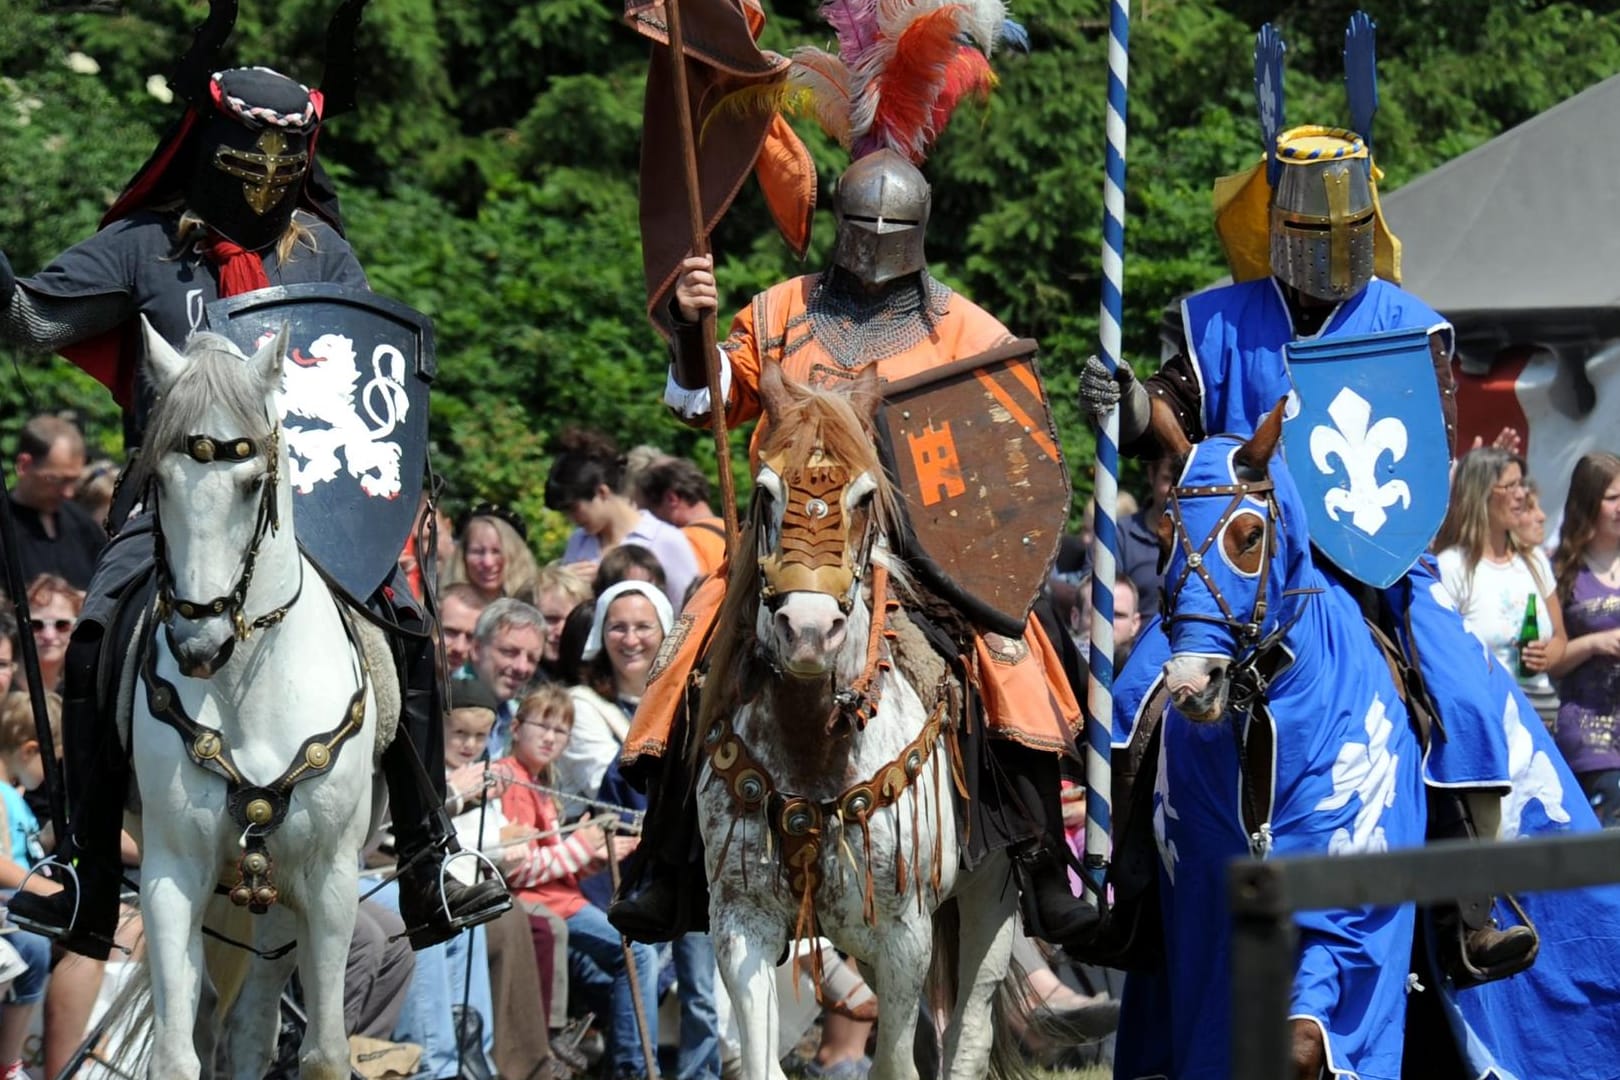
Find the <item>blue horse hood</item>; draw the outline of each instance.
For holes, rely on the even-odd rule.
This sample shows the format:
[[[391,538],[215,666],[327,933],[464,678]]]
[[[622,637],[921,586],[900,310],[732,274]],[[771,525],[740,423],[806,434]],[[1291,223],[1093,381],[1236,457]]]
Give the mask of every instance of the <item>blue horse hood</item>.
[[[1189,453],[1177,483],[1182,532],[1229,605],[1231,617],[1246,621],[1254,609],[1259,576],[1242,573],[1227,557],[1219,535],[1206,542],[1232,504],[1231,494],[1188,496],[1184,489],[1223,488],[1256,480],[1235,462],[1235,456],[1246,440],[1222,434],[1195,445]],[[1266,611],[1262,635],[1293,619],[1305,597],[1284,594],[1287,581],[1318,577],[1311,563],[1303,502],[1279,452],[1270,459],[1267,475],[1273,489],[1245,495],[1233,518],[1247,510],[1267,519],[1270,506],[1276,506],[1275,518],[1268,525],[1275,546],[1266,580]],[[1190,553],[1178,536],[1166,566],[1165,585],[1175,612],[1166,628],[1174,652],[1233,656],[1240,646],[1230,628],[1208,620],[1228,617],[1190,563]],[[1198,616],[1189,621],[1174,615]]]

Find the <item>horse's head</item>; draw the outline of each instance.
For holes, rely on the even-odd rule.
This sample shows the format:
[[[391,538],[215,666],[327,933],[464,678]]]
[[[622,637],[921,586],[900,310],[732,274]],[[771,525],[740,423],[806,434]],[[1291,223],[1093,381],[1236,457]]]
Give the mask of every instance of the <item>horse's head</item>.
[[[1178,711],[1194,722],[1213,722],[1226,714],[1236,670],[1254,661],[1261,645],[1287,625],[1296,596],[1286,590],[1292,561],[1301,555],[1303,542],[1286,535],[1284,509],[1293,510],[1299,502],[1280,460],[1272,461],[1281,431],[1283,406],[1279,404],[1249,440],[1219,435],[1191,447],[1183,440],[1169,448],[1185,460],[1158,531],[1165,570],[1163,608],[1172,655],[1165,665],[1167,688]]]
[[[290,514],[290,492],[275,405],[288,334],[286,328],[249,359],[225,338],[211,334],[195,334],[181,354],[143,321],[149,373],[158,396],[134,481],[145,487],[156,514],[156,555],[160,613],[173,654],[185,676],[208,678],[227,662],[236,642],[250,632],[243,612],[262,550]]]
[[[847,680],[858,675],[863,664],[870,615],[860,591],[876,544],[880,544],[894,513],[893,497],[873,444],[871,421],[880,398],[878,378],[870,365],[844,393],[819,390],[786,381],[774,360],[764,367],[760,384],[765,430],[756,477],[754,517],[761,602],[756,627],[758,640],[781,671],[798,678],[814,678],[835,672]]]

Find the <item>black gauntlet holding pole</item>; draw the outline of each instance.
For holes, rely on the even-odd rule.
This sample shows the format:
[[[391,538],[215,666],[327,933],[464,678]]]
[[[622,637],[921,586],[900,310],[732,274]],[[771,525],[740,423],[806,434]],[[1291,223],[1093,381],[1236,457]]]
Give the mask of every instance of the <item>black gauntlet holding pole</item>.
[[[673,333],[671,341],[671,363],[675,382],[684,389],[693,390],[707,386],[707,351],[715,347],[704,320],[688,321],[683,318],[675,301],[671,300],[669,308]]]

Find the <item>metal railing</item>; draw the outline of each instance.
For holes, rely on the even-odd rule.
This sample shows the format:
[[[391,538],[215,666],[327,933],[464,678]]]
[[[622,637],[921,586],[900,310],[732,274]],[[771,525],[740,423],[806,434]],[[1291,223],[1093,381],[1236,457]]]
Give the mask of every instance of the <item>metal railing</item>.
[[[1294,912],[1371,905],[1447,902],[1466,895],[1555,891],[1620,882],[1620,830],[1494,843],[1451,841],[1375,855],[1312,856],[1233,860],[1228,869],[1228,897],[1231,916],[1232,1077],[1244,1080],[1291,1080],[1288,1016],[1298,951]]]

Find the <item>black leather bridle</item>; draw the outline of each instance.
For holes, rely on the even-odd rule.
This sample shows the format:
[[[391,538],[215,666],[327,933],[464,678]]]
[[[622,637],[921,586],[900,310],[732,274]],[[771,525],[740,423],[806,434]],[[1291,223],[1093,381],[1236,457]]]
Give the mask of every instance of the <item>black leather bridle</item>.
[[[289,601],[249,621],[244,610],[262,540],[280,529],[277,504],[280,446],[279,430],[272,424],[261,451],[260,440],[245,437],[224,439],[195,434],[186,437],[180,451],[205,466],[216,462],[241,463],[263,453],[267,466],[252,537],[242,559],[236,580],[230,592],[203,602],[176,596],[173,575],[167,557],[160,513],[154,513],[153,528],[158,595],[158,618],[166,623],[172,612],[190,620],[229,615],[237,641],[247,639],[254,630],[265,629],[280,623],[302,594],[303,577],[301,564],[298,585]]]

